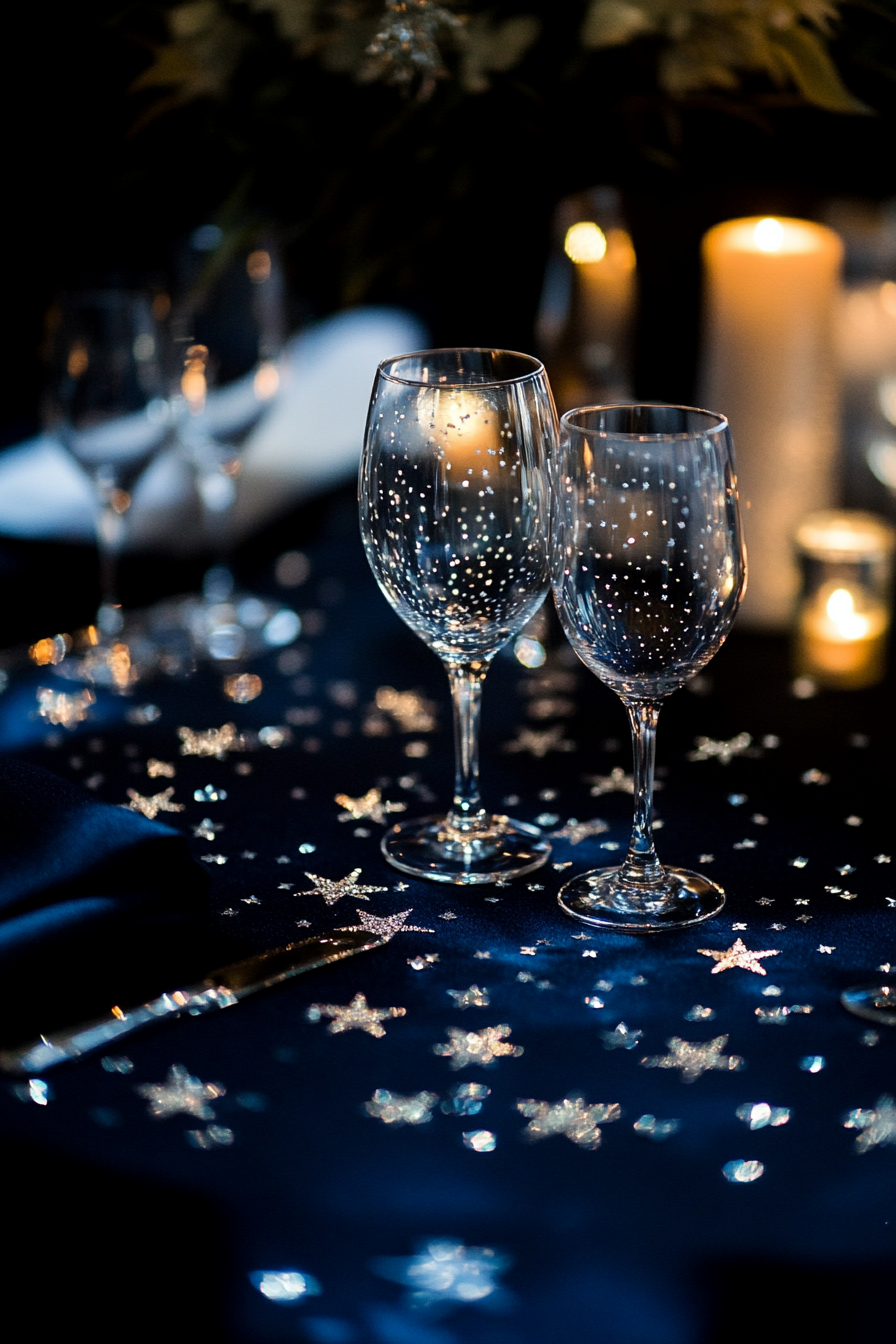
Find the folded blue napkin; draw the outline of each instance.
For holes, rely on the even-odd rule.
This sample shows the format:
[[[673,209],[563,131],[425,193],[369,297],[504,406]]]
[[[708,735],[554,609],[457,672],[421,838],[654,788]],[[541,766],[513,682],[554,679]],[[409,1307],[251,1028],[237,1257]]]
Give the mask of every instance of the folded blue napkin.
[[[0,760],[0,1031],[8,1037],[9,1017],[20,1019],[19,1007],[67,1020],[80,1009],[107,1007],[131,987],[134,994],[175,968],[195,947],[207,914],[207,874],[191,859],[185,838],[170,827],[118,806],[98,802],[78,787],[45,770],[19,761]]]

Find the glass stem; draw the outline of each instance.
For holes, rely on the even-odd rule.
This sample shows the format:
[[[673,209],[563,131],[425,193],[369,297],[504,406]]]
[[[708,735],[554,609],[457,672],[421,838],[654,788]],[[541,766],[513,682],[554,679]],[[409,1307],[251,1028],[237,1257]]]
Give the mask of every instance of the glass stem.
[[[481,804],[479,789],[479,734],[482,684],[486,674],[486,667],[482,662],[447,667],[452,696],[455,744],[455,788],[449,823],[455,830],[469,832],[485,829],[486,814]]]
[[[97,543],[99,556],[100,604],[97,620],[103,634],[112,635],[118,633],[122,626],[118,593],[119,561],[126,537],[128,523],[127,514],[131,498],[110,479],[101,476],[97,479],[100,507],[96,522]]]
[[[634,766],[634,819],[629,851],[621,869],[621,881],[640,888],[651,888],[659,885],[664,879],[664,871],[654,848],[652,825],[656,730],[660,707],[635,701],[626,705],[632,730]]]

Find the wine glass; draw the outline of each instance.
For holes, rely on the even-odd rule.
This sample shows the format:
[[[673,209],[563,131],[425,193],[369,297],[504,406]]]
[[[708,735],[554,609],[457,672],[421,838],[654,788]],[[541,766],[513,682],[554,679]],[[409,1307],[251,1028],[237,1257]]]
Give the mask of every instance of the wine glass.
[[[565,912],[589,924],[637,934],[690,926],[715,914],[724,906],[724,891],[698,873],[661,866],[652,841],[652,802],[656,724],[661,703],[709,662],[728,634],[746,586],[746,560],[741,531],[732,444],[725,417],[689,407],[642,404],[575,409],[562,416],[560,450],[554,466],[553,591],[563,627],[581,661],[620,696],[630,716],[634,755],[634,828],[624,864],[584,873],[565,884],[557,898]]]
[[[443,883],[480,884],[510,879],[544,864],[552,848],[536,827],[487,813],[479,799],[478,748],[481,689],[489,664],[501,647],[517,634],[541,604],[549,585],[549,457],[556,445],[556,414],[543,366],[531,356],[499,350],[445,349],[412,353],[380,363],[373,389],[359,480],[361,530],[367,557],[382,592],[407,625],[441,658],[449,676],[454,712],[456,765],[454,799],[449,815],[405,821],[388,830],[380,846],[389,863],[403,871]]]

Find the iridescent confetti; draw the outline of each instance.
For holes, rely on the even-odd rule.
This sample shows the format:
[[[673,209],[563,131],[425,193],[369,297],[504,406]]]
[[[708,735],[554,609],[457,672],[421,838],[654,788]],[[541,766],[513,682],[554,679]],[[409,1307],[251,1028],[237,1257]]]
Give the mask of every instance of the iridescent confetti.
[[[688,1042],[676,1037],[669,1038],[666,1043],[669,1055],[646,1057],[639,1062],[646,1068],[677,1069],[681,1071],[682,1081],[688,1083],[694,1081],[708,1071],[740,1071],[746,1062],[739,1056],[721,1054],[729,1039],[726,1034],[705,1043]]]
[[[760,959],[781,954],[779,950],[750,951],[739,937],[730,948],[723,951],[704,949],[698,949],[698,954],[710,957],[717,962],[711,973],[716,974],[734,968],[743,968],[764,976],[768,973],[760,964]]]
[[[465,1117],[478,1114],[481,1110],[485,1100],[490,1094],[490,1089],[482,1083],[466,1083],[458,1085],[451,1090],[448,1100],[441,1102],[442,1113]]]
[[[485,1008],[490,1005],[489,993],[487,989],[481,988],[474,984],[465,990],[457,990],[449,989],[445,992],[454,1000],[455,1006],[461,1010],[471,1007]]]
[[[875,1108],[867,1110],[857,1109],[850,1112],[844,1121],[844,1127],[861,1130],[856,1140],[855,1147],[859,1153],[864,1153],[877,1146],[896,1145],[896,1102],[892,1096],[884,1094],[877,1101]]]
[[[714,1009],[699,1004],[694,1004],[684,1015],[685,1020],[692,1021],[706,1021],[713,1020],[716,1014]]]
[[[149,758],[146,765],[147,774],[152,778],[161,777],[174,778],[176,774],[176,768],[174,764],[162,761],[155,758]]]
[[[612,1031],[601,1031],[601,1036],[605,1050],[613,1050],[619,1048],[629,1050],[635,1047],[645,1033],[639,1029],[630,1029],[624,1021],[620,1021]]]
[[[248,1275],[250,1282],[269,1301],[280,1303],[293,1303],[307,1296],[321,1293],[320,1285],[312,1276],[294,1269],[252,1271]]]
[[[93,692],[86,688],[79,692],[71,694],[41,687],[37,692],[38,713],[51,724],[61,726],[67,729],[72,729],[87,718],[90,708],[95,702],[96,698]]]
[[[406,1285],[411,1289],[408,1298],[411,1305],[425,1307],[454,1302],[470,1305],[482,1301],[498,1291],[497,1275],[510,1266],[510,1259],[487,1247],[466,1247],[463,1242],[447,1239],[427,1242],[421,1252],[415,1256],[380,1258],[374,1261],[372,1268],[379,1277]]]
[[[687,754],[687,759],[691,761],[706,761],[715,759],[724,765],[730,764],[731,760],[746,753],[752,744],[752,738],[749,733],[743,732],[728,740],[717,740],[703,736],[695,738],[695,749]]]
[[[380,1009],[368,1007],[365,994],[358,992],[349,1005],[313,1004],[306,1010],[306,1019],[312,1022],[317,1022],[323,1017],[330,1018],[327,1028],[328,1034],[338,1034],[354,1029],[361,1030],[375,1037],[383,1037],[386,1033],[380,1022],[387,1019],[404,1016],[407,1010],[403,1007],[393,1007]]]
[[[587,839],[607,832],[610,828],[607,822],[599,818],[594,818],[580,823],[576,818],[570,818],[562,828],[551,832],[551,838],[556,840],[567,839],[571,845],[576,845]]]
[[[198,825],[193,827],[193,834],[194,838],[214,841],[216,834],[224,828],[222,823],[215,824],[208,818],[203,818]]]
[[[226,722],[221,728],[195,731],[187,727],[178,727],[177,732],[181,741],[180,752],[183,756],[215,757],[220,760],[224,759],[229,751],[238,749],[238,736],[235,724]]]
[[[386,824],[388,814],[405,812],[407,803],[383,801],[381,789],[375,787],[356,799],[344,794],[335,795],[335,801],[345,810],[337,816],[340,822],[369,819],[378,824]]]
[[[210,1125],[203,1130],[185,1131],[185,1139],[192,1147],[202,1150],[209,1150],[220,1147],[227,1147],[233,1144],[235,1136],[233,1130],[226,1126]]]
[[[682,1123],[677,1119],[660,1120],[651,1114],[645,1114],[633,1123],[633,1129],[637,1134],[655,1141],[662,1141],[679,1131]]]
[[[788,1123],[791,1117],[791,1109],[784,1107],[772,1107],[766,1102],[751,1103],[747,1102],[738,1107],[735,1113],[738,1119],[747,1124],[751,1130],[757,1130],[768,1126],[779,1127]]]
[[[345,897],[368,900],[371,893],[379,893],[387,891],[388,887],[359,884],[357,880],[363,870],[358,866],[347,876],[341,879],[329,879],[306,872],[304,876],[314,884],[312,891],[296,892],[296,896],[311,895],[321,895],[328,906]]]
[[[418,971],[432,968],[439,960],[439,954],[426,954],[407,959],[407,963],[413,970]]]
[[[562,1134],[578,1146],[594,1151],[600,1144],[602,1136],[600,1126],[618,1120],[622,1114],[619,1104],[587,1104],[580,1094],[571,1094],[556,1104],[526,1098],[517,1102],[517,1110],[530,1121],[523,1131],[523,1137],[531,1142]]]
[[[338,931],[364,931],[372,933],[380,937],[387,942],[399,932],[420,932],[432,934],[436,931],[430,928],[407,925],[406,920],[412,912],[411,909],[385,917],[377,917],[357,908],[356,913],[360,922],[353,926],[344,926]]]
[[[495,1150],[497,1142],[496,1136],[491,1130],[474,1130],[463,1132],[462,1137],[464,1146],[476,1152],[490,1152]]]
[[[101,1066],[103,1070],[110,1073],[129,1074],[133,1072],[134,1066],[133,1061],[126,1056],[103,1056],[100,1061]]]
[[[764,1174],[764,1166],[760,1161],[739,1159],[726,1163],[722,1169],[725,1179],[732,1183],[739,1184],[752,1183]]]
[[[760,1024],[784,1024],[789,1016],[791,1010],[785,1006],[778,1006],[771,1008],[767,1008],[757,1007],[754,1011],[756,1018]]]
[[[824,1056],[818,1055],[811,1055],[800,1058],[798,1066],[801,1070],[812,1074],[816,1074],[822,1071],[826,1066],[826,1060]]]
[[[371,1099],[364,1103],[364,1108],[370,1116],[397,1127],[430,1123],[432,1116],[432,1111],[438,1101],[438,1095],[428,1091],[406,1096],[383,1089],[376,1089]]]
[[[182,1112],[199,1119],[214,1120],[214,1112],[209,1102],[226,1094],[226,1089],[219,1084],[202,1082],[199,1078],[191,1075],[183,1065],[175,1064],[170,1067],[166,1082],[157,1084],[137,1084],[134,1089],[137,1094],[147,1100],[149,1114],[154,1118],[163,1119]]]
[[[432,1046],[433,1053],[448,1058],[450,1067],[456,1070],[475,1064],[489,1067],[499,1056],[520,1057],[524,1051],[522,1046],[512,1045],[504,1039],[511,1034],[511,1027],[505,1023],[485,1028],[478,1032],[469,1032],[453,1027],[445,1029],[450,1043],[438,1043]]]
[[[149,819],[154,819],[159,812],[177,813],[184,811],[184,804],[171,802],[174,792],[173,786],[157,794],[145,796],[132,789],[126,790],[130,801],[127,807],[131,810],[139,812]]]

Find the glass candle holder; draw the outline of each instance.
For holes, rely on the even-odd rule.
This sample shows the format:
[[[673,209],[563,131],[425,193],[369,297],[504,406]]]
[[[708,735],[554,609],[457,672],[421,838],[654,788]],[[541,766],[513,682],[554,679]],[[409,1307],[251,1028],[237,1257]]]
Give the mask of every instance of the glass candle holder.
[[[890,524],[872,514],[856,511],[820,511],[804,517],[794,537],[802,581],[795,632],[794,659],[796,674],[810,677],[820,685],[838,689],[858,689],[878,683],[884,677],[887,640],[891,616],[892,571],[896,531]]]

